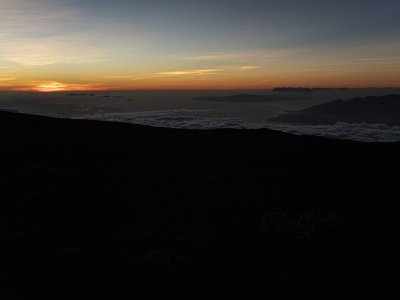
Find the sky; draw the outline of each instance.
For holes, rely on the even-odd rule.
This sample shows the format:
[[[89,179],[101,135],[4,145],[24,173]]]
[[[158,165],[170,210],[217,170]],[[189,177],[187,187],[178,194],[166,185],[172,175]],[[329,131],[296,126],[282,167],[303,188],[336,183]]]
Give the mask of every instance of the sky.
[[[301,0],[139,0],[0,0],[0,90],[53,91],[67,90],[148,89],[268,89],[278,86],[326,87],[400,87],[400,1],[396,0]]]

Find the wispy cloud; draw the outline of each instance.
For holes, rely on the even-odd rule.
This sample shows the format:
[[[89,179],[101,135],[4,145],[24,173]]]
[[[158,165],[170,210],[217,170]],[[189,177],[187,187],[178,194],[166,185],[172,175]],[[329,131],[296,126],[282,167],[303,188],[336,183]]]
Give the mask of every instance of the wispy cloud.
[[[240,70],[249,71],[261,68],[260,66],[241,66],[237,68]]]
[[[353,63],[358,64],[379,65],[382,64],[387,64],[398,63],[400,62],[400,58],[398,57],[376,57],[374,58],[359,58],[354,60]]]
[[[197,76],[206,75],[212,73],[223,71],[225,69],[201,69],[197,70],[193,70],[179,71],[174,71],[164,72],[154,73],[154,75],[165,76],[173,76],[192,75],[199,75]]]
[[[224,71],[226,69],[217,68],[212,69],[207,69],[185,70],[169,71],[150,73],[137,74],[127,75],[111,75],[105,76],[105,78],[115,80],[121,80],[134,81],[147,80],[167,78],[182,77],[187,77],[196,78],[207,77],[213,74],[219,73]]]
[[[201,53],[194,53],[190,54],[186,53],[176,54],[171,55],[172,57],[179,58],[187,60],[195,60],[202,61],[209,60],[230,61],[250,59],[254,59],[266,61],[271,61],[281,59],[295,55],[301,53],[310,51],[310,49],[302,48],[286,48],[282,49],[258,49],[242,51],[238,50],[221,52]]]
[[[223,68],[199,69],[191,70],[182,70],[168,71],[149,73],[126,75],[111,75],[105,76],[105,78],[115,80],[139,80],[158,79],[176,77],[199,78],[204,78],[209,79],[210,76],[215,75],[226,73],[232,74],[232,72],[245,71],[250,71],[255,70],[261,68],[260,66],[226,66]]]
[[[266,79],[266,80],[259,81],[252,83],[255,84],[261,84],[269,82],[271,82],[271,80],[270,79]]]
[[[242,53],[236,53],[238,54],[230,53],[222,53],[220,54],[212,54],[187,56],[182,57],[185,59],[200,60],[219,60],[234,59],[246,56]],[[179,54],[178,54],[175,56],[179,56]]]
[[[9,76],[4,76],[0,75],[0,82],[5,82],[14,81],[18,78]]]
[[[82,42],[85,38],[84,36],[72,35],[71,36],[57,37],[30,39],[17,40],[10,41],[5,45],[0,45],[1,60],[21,64],[32,66],[37,66],[60,63],[86,63],[99,61],[105,52],[104,50],[82,44]]]
[[[104,51],[98,48],[89,45],[87,41],[88,35],[83,33],[76,33],[82,29],[75,26],[80,15],[79,11],[63,8],[59,5],[54,5],[50,2],[41,0],[36,1],[20,0],[2,0],[0,3],[0,9],[2,16],[0,19],[0,28],[5,28],[8,30],[0,31],[0,37],[2,41],[0,44],[0,60],[20,64],[32,66],[38,66],[59,63],[77,63],[94,62],[99,60]]]
[[[8,33],[13,34],[40,33],[44,34],[45,33],[49,34],[56,31],[57,29],[69,27],[74,25],[78,19],[79,11],[70,9],[63,8],[49,1],[38,0],[34,1],[28,0],[2,0],[0,3],[0,8],[2,15],[0,22],[1,28],[7,28]]]

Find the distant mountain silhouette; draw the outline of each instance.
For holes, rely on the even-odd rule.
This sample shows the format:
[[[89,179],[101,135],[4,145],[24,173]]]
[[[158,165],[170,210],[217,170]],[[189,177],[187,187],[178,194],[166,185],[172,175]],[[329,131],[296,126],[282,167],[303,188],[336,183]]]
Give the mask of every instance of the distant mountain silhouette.
[[[272,95],[262,95],[242,94],[237,94],[239,95],[225,96],[214,96],[196,97],[192,99],[200,101],[222,102],[265,102],[282,100],[286,100],[287,98],[284,99],[278,96]]]
[[[272,90],[275,92],[303,92],[322,91],[339,91],[348,90],[348,88],[311,88],[293,87],[277,87]]]
[[[374,97],[354,98],[346,101],[342,100],[337,100],[324,104],[313,106],[302,110],[296,111],[288,112],[270,120],[276,122],[295,123],[315,125],[320,124],[333,124],[337,122],[364,123],[384,123],[390,125],[400,125],[400,95],[391,94],[380,97]]]
[[[67,96],[95,96],[95,94],[93,93],[69,93],[71,94],[67,94]]]

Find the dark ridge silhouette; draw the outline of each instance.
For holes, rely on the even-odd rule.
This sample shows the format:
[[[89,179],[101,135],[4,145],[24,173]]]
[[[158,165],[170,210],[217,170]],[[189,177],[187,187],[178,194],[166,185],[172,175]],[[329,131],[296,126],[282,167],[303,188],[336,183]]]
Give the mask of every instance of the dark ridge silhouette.
[[[389,95],[378,97],[373,97],[355,98],[345,101],[341,100],[337,100],[323,104],[310,107],[302,110],[289,112],[272,119],[271,121],[288,123],[317,125],[318,124],[333,124],[337,122],[362,123],[384,123],[390,125],[400,125],[400,95],[390,94]]]
[[[193,98],[194,100],[201,101],[222,102],[241,102],[245,103],[258,102],[266,102],[283,100],[287,100],[287,98],[282,98],[278,96],[272,95],[262,95],[242,94],[237,94],[239,95],[225,96],[213,96],[197,97]]]
[[[0,112],[0,187],[1,191],[0,262],[1,297],[8,299],[242,299],[399,299],[400,261],[399,257],[400,187],[399,183],[400,143],[374,144],[340,141],[308,136],[294,136],[270,130],[180,130],[95,121],[59,119],[6,112]]]
[[[342,91],[347,90],[349,89],[344,87],[342,88],[310,88],[292,87],[277,87],[273,89],[273,91],[278,92],[303,92],[322,91]]]
[[[20,112],[16,109],[0,109],[0,112],[12,112],[17,113]]]

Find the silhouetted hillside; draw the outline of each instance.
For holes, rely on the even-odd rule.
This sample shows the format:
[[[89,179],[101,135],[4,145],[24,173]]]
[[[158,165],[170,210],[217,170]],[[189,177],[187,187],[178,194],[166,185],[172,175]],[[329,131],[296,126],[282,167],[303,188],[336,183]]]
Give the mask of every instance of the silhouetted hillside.
[[[295,136],[268,130],[179,130],[94,121],[58,119],[5,112],[0,112],[0,181],[1,197],[0,296],[5,299],[295,299],[398,299],[400,274],[399,199],[400,144],[373,144],[331,140],[315,137]]]
[[[380,97],[374,97],[356,98],[345,101],[341,100],[336,100],[328,103],[310,107],[299,111],[288,112],[272,119],[271,121],[280,122],[304,124],[333,124],[340,121],[342,122],[359,123],[384,123],[390,125],[400,125],[400,95],[392,94]]]
[[[272,90],[275,92],[308,92],[319,91],[317,92],[324,91],[345,91],[349,89],[347,88],[311,88],[293,87],[276,87]]]

